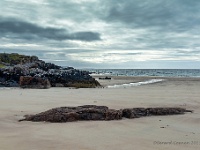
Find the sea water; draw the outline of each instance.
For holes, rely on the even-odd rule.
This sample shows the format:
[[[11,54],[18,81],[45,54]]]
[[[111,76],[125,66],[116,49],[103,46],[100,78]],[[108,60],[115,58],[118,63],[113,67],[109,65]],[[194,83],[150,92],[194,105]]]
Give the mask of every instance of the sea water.
[[[90,69],[87,71],[89,71],[94,74],[105,75],[122,76],[148,76],[165,77],[200,77],[200,69]]]
[[[200,69],[91,69],[87,71],[89,71],[93,74],[111,76],[142,76],[159,77],[181,77],[200,77]],[[151,84],[164,81],[166,79],[151,79],[144,81],[135,83],[123,84],[107,86],[107,88],[122,88],[138,86],[142,85]]]

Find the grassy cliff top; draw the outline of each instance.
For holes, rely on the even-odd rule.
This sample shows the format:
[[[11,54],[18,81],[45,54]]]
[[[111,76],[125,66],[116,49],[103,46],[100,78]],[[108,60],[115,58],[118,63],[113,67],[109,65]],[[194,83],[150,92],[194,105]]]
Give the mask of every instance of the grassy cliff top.
[[[2,68],[6,65],[1,64],[1,61],[0,63],[0,68]]]
[[[22,64],[35,61],[39,60],[38,57],[34,56],[30,56],[22,55],[15,53],[7,54],[9,53],[0,53],[0,68],[4,66],[5,64],[14,65],[18,64]]]

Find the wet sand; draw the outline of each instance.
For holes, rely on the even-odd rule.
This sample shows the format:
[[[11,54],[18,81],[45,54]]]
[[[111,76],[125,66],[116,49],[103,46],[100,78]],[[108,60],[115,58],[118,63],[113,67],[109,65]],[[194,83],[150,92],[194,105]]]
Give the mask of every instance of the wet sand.
[[[0,149],[5,150],[52,150],[57,149],[62,150],[119,150],[142,149],[166,149],[174,150],[179,148],[183,150],[190,149],[200,149],[200,133],[199,129],[200,119],[200,78],[167,78],[162,82],[134,87],[122,88],[107,88],[105,86],[126,83],[130,83],[152,79],[156,77],[112,77],[112,80],[99,80],[105,87],[105,88],[87,89],[53,88],[44,90],[32,89],[0,89]],[[115,109],[137,107],[181,107],[194,110],[194,113],[188,113],[184,115],[168,116],[161,116],[147,117],[136,119],[125,119],[117,121],[83,121],[66,123],[24,122],[17,122],[25,115],[38,113],[55,107],[66,106],[77,106],[86,104],[99,105],[104,105]]]

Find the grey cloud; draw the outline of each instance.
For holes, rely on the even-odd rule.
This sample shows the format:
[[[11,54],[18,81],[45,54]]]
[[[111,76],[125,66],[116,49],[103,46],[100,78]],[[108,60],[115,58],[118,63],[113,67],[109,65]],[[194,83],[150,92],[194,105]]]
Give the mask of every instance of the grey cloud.
[[[186,50],[176,50],[176,53],[175,51],[176,56],[193,56],[200,55],[200,50],[188,50],[190,51]]]
[[[146,1],[136,0],[120,0],[115,3],[114,4],[114,0],[111,0],[109,5],[111,6],[109,10],[107,15],[104,19],[108,21],[115,22],[120,22],[131,26],[132,27],[136,27],[141,28],[148,27],[161,28],[162,30],[166,30],[185,31],[190,28],[196,26],[200,23],[200,18],[199,20],[198,14],[200,14],[199,5],[200,7],[200,1],[190,0],[175,0],[171,1],[161,0],[150,0]]]
[[[25,39],[37,39],[42,38],[60,41],[65,40],[73,40],[88,41],[92,41],[101,40],[100,35],[99,33],[95,32],[86,31],[80,32],[74,32],[70,33],[65,29],[47,27],[43,27],[30,23],[13,19],[1,19],[0,22],[0,32],[1,36],[10,37],[15,37]]]
[[[29,55],[35,55],[42,59],[43,58],[47,59],[48,58],[47,55],[50,56],[54,56],[51,58],[56,59],[66,59],[66,57],[70,54],[75,54],[79,53],[77,54],[90,53],[94,53],[98,51],[96,50],[80,49],[71,49],[61,50],[53,49],[55,50],[45,49],[40,49],[30,50],[26,49],[10,48],[0,48],[0,53],[6,52],[7,53],[18,53],[26,55],[28,54]]]
[[[77,40],[89,41],[100,40],[100,34],[99,33],[89,32],[78,32],[74,33],[70,35],[71,37],[71,39],[76,39],[74,40],[78,39]]]
[[[174,66],[164,60],[180,60],[188,58],[196,60],[200,54],[199,51],[200,25],[200,1],[196,0],[107,0],[77,1],[71,0],[31,1],[1,0],[0,10],[4,13],[0,13],[0,33],[1,47],[0,51],[11,52],[17,52],[30,55],[37,55],[41,59],[45,59],[49,61],[54,61],[61,64],[71,65],[75,67],[90,67],[94,66],[99,67],[119,67],[123,68],[129,65],[129,68],[135,67],[146,68],[157,65],[163,67],[160,62],[169,67]],[[103,64],[99,64],[78,60],[73,60],[71,56],[81,54],[86,57],[98,55],[103,58],[112,55],[122,55],[125,61],[128,55],[135,55],[132,58],[144,55],[146,51],[152,52],[156,51],[167,51],[158,57],[156,62],[137,62],[132,61],[125,63],[119,61],[118,66],[108,61]],[[81,42],[75,42],[71,40],[90,41],[101,40],[101,34],[103,41],[93,44],[84,44]],[[26,44],[30,46],[23,46]],[[35,45],[37,46],[31,46],[31,44]],[[45,4],[40,3],[45,2]],[[51,60],[49,59],[51,55]]]
[[[135,52],[131,53],[125,53],[127,52],[123,53],[108,53],[105,55],[119,55],[123,56],[121,55],[125,56],[128,55],[129,56],[134,55],[132,56],[136,55],[139,55],[143,53],[133,53]]]
[[[162,20],[155,20],[156,18],[167,17],[169,18],[171,15],[169,11],[162,11],[162,7],[157,3],[151,1],[151,5],[147,5],[147,3],[148,2],[135,0],[136,1],[121,1],[117,3],[112,7],[111,8],[107,17],[108,17],[108,19],[115,21],[121,21],[127,23],[134,23],[140,25],[138,24],[145,26],[143,25],[147,25],[151,24],[154,25],[158,24],[163,23]],[[158,9],[154,9],[155,6]]]
[[[71,66],[77,68],[96,68],[98,65],[100,68],[104,68],[104,66],[109,66],[110,64],[103,63],[99,64],[94,63],[96,62],[90,63],[92,62],[87,62],[79,60],[75,60],[71,59],[71,57],[66,54],[77,53],[83,53],[92,50],[84,50],[78,49],[76,50],[72,49],[68,51],[60,51],[56,52],[52,50],[40,50],[34,51],[30,50],[12,49],[4,49],[0,48],[0,53],[5,53],[3,52],[10,53],[19,53],[21,54],[33,56],[34,55],[39,57],[39,59],[41,59],[47,62],[55,63],[55,64],[63,66]],[[53,56],[53,60],[52,58]]]

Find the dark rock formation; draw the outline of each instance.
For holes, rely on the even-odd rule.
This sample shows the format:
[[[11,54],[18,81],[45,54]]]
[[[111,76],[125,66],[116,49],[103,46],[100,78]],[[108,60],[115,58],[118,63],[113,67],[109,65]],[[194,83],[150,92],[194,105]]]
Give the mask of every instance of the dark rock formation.
[[[123,117],[130,118],[139,118],[145,116],[150,116],[165,115],[171,115],[184,114],[186,112],[192,112],[192,111],[181,108],[169,108],[165,107],[167,108],[133,108],[123,109]]]
[[[30,121],[38,121],[57,122],[68,122],[80,120],[117,120],[122,118],[122,111],[120,110],[116,110],[108,109],[108,107],[104,106],[86,105],[82,106],[74,107],[65,107],[55,108],[35,115],[27,115],[26,114],[25,119],[19,121],[25,121],[23,120]]]
[[[47,111],[34,115],[26,115],[24,119],[18,121],[32,121],[37,122],[41,121],[50,122],[69,122],[81,120],[119,120],[123,118],[121,117],[130,118],[137,118],[146,116],[159,115],[170,115],[183,114],[186,112],[192,112],[192,111],[181,108],[139,108],[123,109],[117,110],[107,108],[109,107],[104,106],[88,105],[83,105],[85,106],[71,107],[63,107],[51,109]]]
[[[106,77],[108,76],[104,77],[99,77],[100,80],[111,80],[111,77]]]
[[[51,87],[50,83],[48,79],[45,79],[37,77],[21,76],[20,79],[20,87],[23,88],[33,88],[42,89],[46,89]]]
[[[45,63],[44,61],[40,60],[35,56],[27,56],[15,54],[7,54],[3,53],[5,54],[0,54],[0,62],[5,64],[4,68],[0,68],[0,86],[9,86],[11,87],[15,85],[15,86],[19,86],[19,81],[21,76],[29,76],[35,78],[40,78],[44,80],[48,79],[52,87],[60,86],[61,87],[68,87],[87,88],[85,87],[91,88],[95,87],[100,86],[99,82],[90,76],[88,71],[77,70],[72,67],[66,67],[66,68],[50,63]]]

